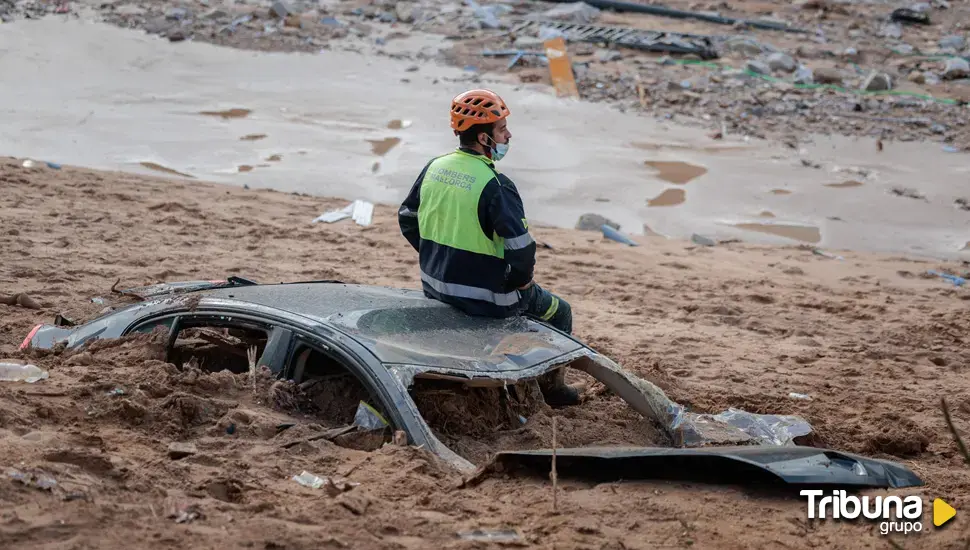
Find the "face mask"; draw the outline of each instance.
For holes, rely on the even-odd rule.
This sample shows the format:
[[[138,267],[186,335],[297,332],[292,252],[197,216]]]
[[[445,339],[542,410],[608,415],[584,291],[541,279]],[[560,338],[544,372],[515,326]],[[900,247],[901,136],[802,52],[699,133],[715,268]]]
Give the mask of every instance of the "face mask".
[[[490,136],[488,140],[492,141],[493,145],[490,149],[491,156],[493,161],[500,161],[507,153],[510,147],[508,143],[496,143]]]

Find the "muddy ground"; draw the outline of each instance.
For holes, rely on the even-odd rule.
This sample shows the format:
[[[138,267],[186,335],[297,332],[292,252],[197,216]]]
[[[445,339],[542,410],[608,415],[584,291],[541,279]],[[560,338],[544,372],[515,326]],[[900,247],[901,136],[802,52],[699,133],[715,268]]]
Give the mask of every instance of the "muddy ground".
[[[373,226],[362,228],[349,221],[311,225],[312,218],[344,203],[320,198],[77,169],[23,168],[19,158],[0,162],[0,294],[27,293],[41,308],[0,305],[0,358],[28,359],[50,370],[50,378],[34,384],[0,383],[0,452],[3,467],[57,481],[47,490],[8,478],[0,480],[0,546],[7,548],[100,548],[117,546],[167,548],[485,548],[490,544],[463,540],[458,533],[477,529],[518,529],[520,546],[546,548],[890,548],[871,523],[806,522],[805,501],[788,493],[757,494],[743,488],[667,482],[597,484],[564,480],[556,513],[548,480],[494,477],[475,487],[462,487],[460,476],[421,450],[390,445],[368,454],[317,441],[283,448],[276,426],[289,422],[312,434],[313,420],[280,407],[264,378],[255,395],[244,375],[181,370],[158,359],[156,346],[147,335],[72,356],[22,357],[16,348],[33,325],[62,315],[84,319],[104,308],[90,299],[110,296],[110,286],[239,275],[266,282],[328,278],[418,288],[416,256],[399,233],[393,207],[377,207]],[[933,267],[963,274],[969,266],[842,252],[844,260],[828,259],[798,247],[761,247],[729,242],[709,248],[658,237],[640,238],[641,247],[629,248],[592,233],[537,227],[534,235],[552,248],[540,248],[537,280],[573,303],[576,335],[700,412],[735,406],[749,411],[802,414],[815,428],[819,445],[900,461],[924,478],[926,487],[892,493],[944,498],[958,510],[967,509],[970,472],[957,453],[939,410],[940,397],[949,399],[958,429],[970,431],[968,291],[923,274]],[[969,535],[959,513],[948,529],[936,531],[926,519],[927,533],[898,540],[905,548],[963,548]],[[304,470],[361,483],[338,496],[300,486],[290,479]],[[585,405],[608,421],[629,425],[628,413],[596,397]],[[167,449],[172,442],[193,443],[195,454],[173,460]],[[547,423],[536,421],[534,437],[545,442]],[[809,401],[789,398],[790,391],[808,395]]]
[[[495,17],[498,27],[463,3],[438,0],[367,0],[206,2],[177,0],[146,2],[142,0],[0,2],[0,15],[6,20],[42,16],[96,18],[179,42],[193,40],[253,50],[316,52],[347,50],[414,61],[430,58],[465,69],[471,81],[483,74],[505,75],[514,83],[550,83],[547,67],[535,56],[528,56],[509,69],[510,56],[486,57],[483,50],[543,52],[535,28],[513,32],[525,18],[693,34],[708,37],[719,58],[701,60],[700,56],[643,52],[606,43],[570,42],[569,49],[581,97],[588,101],[606,101],[621,109],[738,135],[784,140],[795,148],[807,133],[832,133],[903,141],[932,140],[961,151],[970,148],[970,68],[967,64],[969,3],[965,0],[918,3],[841,0],[702,2],[675,0],[663,3],[672,8],[742,19],[782,22],[806,32],[797,33],[625,12],[599,11],[549,15],[556,3],[526,0],[481,3]],[[442,38],[439,52],[411,50],[402,39],[429,32]],[[893,10],[909,7],[924,11],[928,25],[893,21]],[[872,75],[886,84],[869,84]]]

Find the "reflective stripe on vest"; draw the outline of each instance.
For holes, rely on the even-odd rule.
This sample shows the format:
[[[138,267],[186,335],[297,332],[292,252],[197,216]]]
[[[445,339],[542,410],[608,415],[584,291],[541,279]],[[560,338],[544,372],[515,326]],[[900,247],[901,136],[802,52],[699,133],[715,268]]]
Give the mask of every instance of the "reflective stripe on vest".
[[[421,184],[418,219],[421,238],[456,249],[504,259],[505,240],[495,235],[488,236],[482,231],[478,215],[479,200],[488,182],[496,177],[494,171],[483,159],[460,151],[456,151],[433,161],[428,167]]]
[[[421,271],[421,280],[440,294],[461,298],[479,300],[493,303],[499,306],[506,307],[512,306],[518,303],[520,299],[520,294],[516,291],[508,293],[498,293],[482,288],[452,283],[447,283],[436,279]]]

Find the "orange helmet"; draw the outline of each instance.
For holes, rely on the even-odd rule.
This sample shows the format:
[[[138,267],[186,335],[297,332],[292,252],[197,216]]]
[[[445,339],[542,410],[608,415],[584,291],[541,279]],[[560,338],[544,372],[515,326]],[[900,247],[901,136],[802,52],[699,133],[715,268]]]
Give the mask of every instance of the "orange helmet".
[[[476,124],[487,124],[496,122],[508,116],[510,112],[505,103],[496,93],[486,89],[475,89],[460,94],[452,100],[451,109],[451,128],[457,132],[461,132]]]

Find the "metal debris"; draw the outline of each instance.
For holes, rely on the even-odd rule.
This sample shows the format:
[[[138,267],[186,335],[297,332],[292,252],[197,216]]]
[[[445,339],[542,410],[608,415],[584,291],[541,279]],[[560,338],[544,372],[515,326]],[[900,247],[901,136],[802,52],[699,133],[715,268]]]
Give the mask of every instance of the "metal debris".
[[[518,21],[510,31],[510,34],[537,34],[540,29],[558,31],[569,41],[600,43],[645,51],[681,54],[695,54],[704,59],[713,59],[718,57],[713,41],[708,36],[617,27],[577,24],[554,21],[529,19]]]

